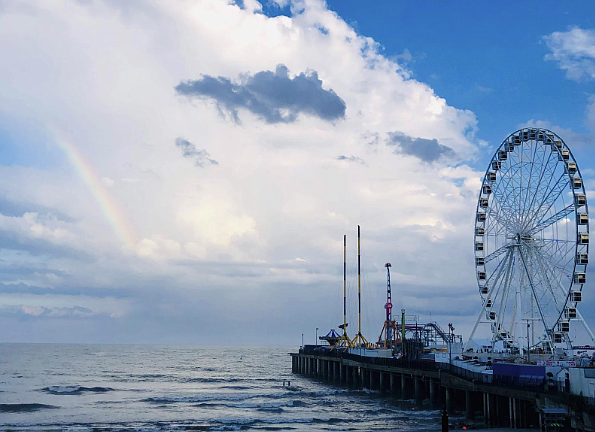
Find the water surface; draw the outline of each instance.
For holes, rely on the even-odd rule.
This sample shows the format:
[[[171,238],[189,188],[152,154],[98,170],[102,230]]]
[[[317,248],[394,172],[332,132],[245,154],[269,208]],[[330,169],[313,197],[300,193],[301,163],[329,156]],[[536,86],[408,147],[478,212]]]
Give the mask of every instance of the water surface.
[[[126,345],[0,344],[0,428],[5,430],[84,431],[167,431],[171,430],[228,431],[244,430],[249,431],[440,431],[440,412],[435,410],[420,409],[411,404],[398,402],[375,393],[330,385],[292,374],[289,352],[296,351],[296,347],[226,347]],[[291,380],[291,390],[283,386],[283,380]]]

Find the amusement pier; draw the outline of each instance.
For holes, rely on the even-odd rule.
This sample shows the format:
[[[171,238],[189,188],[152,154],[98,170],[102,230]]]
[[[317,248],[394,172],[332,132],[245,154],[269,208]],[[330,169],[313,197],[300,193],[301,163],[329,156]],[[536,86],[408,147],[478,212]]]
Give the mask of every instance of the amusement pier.
[[[456,335],[454,326],[408,319],[405,309],[393,316],[390,263],[386,264],[387,279],[384,323],[377,341],[368,341],[361,331],[361,278],[360,229],[358,225],[358,321],[355,336],[349,337],[347,318],[346,241],[344,236],[343,297],[343,323],[320,338],[316,345],[303,345],[297,353],[292,353],[292,372],[337,385],[369,389],[400,400],[443,410],[443,430],[448,430],[447,413],[462,412],[473,426],[483,422],[488,427],[532,428],[544,431],[595,431],[595,336],[581,315],[580,308],[586,286],[589,245],[589,221],[587,197],[577,161],[563,139],[547,129],[524,128],[509,135],[497,149],[488,166],[479,192],[473,236],[473,256],[476,274],[479,313],[470,336]]]

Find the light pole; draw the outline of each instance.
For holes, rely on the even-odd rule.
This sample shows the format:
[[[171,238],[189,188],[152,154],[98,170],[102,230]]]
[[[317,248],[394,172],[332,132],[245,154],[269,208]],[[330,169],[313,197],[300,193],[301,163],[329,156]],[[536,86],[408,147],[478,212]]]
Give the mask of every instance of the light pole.
[[[530,343],[529,334],[530,324],[531,323],[527,322],[527,363],[530,363]]]
[[[302,337],[302,341],[301,346],[303,349],[304,343],[304,333],[302,333],[301,335]]]
[[[452,369],[452,344],[454,333],[454,328],[451,322],[448,324],[449,332],[449,363]]]
[[[319,328],[316,328],[316,332],[315,341],[316,347],[318,344],[318,332]]]

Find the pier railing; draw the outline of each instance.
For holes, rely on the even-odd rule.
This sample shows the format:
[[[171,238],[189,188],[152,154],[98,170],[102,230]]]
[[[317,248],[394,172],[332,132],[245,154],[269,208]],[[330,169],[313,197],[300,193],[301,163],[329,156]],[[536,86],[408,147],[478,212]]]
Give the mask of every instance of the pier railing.
[[[356,361],[361,363],[387,367],[407,368],[431,371],[434,370],[438,370],[437,363],[430,361],[388,358],[384,357],[373,357],[361,356],[357,354],[349,353],[341,349],[328,349],[328,347],[323,348],[319,347],[306,346],[300,349],[300,353],[318,356],[335,358],[339,358]]]

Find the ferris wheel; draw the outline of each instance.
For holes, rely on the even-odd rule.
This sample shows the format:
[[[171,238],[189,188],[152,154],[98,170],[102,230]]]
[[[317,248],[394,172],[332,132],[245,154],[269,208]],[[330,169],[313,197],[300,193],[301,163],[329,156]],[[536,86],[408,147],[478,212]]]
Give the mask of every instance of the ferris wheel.
[[[505,139],[495,153],[484,176],[477,205],[474,236],[475,264],[479,293],[482,300],[482,309],[470,337],[470,341],[481,322],[490,324],[493,346],[501,340],[504,348],[519,353],[529,347],[551,353],[554,348],[572,348],[571,325],[581,323],[594,344],[595,337],[583,319],[577,307],[581,301],[583,287],[586,282],[589,244],[589,221],[587,200],[583,182],[577,163],[569,148],[559,136],[549,130],[533,128],[526,128],[514,132]]]

